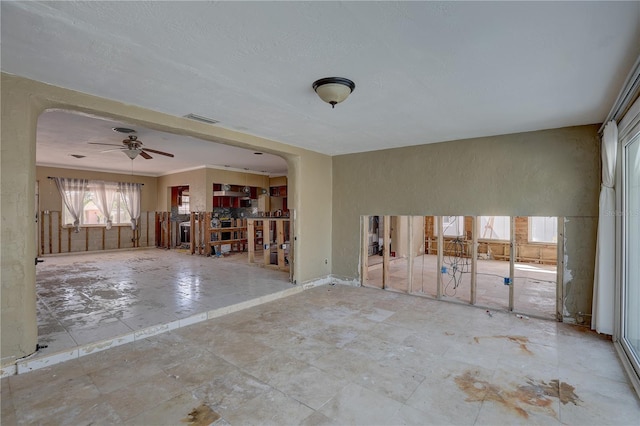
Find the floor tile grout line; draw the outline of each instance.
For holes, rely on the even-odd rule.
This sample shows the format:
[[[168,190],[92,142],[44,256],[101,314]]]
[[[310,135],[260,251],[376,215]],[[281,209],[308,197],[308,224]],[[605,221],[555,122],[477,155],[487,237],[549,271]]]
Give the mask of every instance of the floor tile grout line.
[[[25,373],[46,367],[94,353],[93,351],[85,353],[86,349],[105,344],[110,343],[107,347],[99,349],[100,351],[110,349],[124,344],[146,339],[162,333],[223,316],[297,294],[313,287],[304,287],[300,286],[282,290],[277,293],[273,293],[253,299],[244,301],[236,304],[211,310],[206,312],[206,318],[196,318],[205,313],[200,313],[192,315],[184,319],[185,320],[194,317],[196,321],[180,326],[180,320],[172,321],[168,323],[150,326],[142,329],[99,341],[76,346],[75,348],[64,349],[42,357],[32,357],[36,353],[22,361],[18,360],[15,365],[16,367],[16,374],[22,374],[20,366],[26,367],[35,361],[42,366],[23,372]],[[76,352],[76,355],[66,359],[57,361],[52,364],[47,364],[46,361],[53,359],[62,354]],[[154,334],[143,333],[146,330]],[[126,340],[132,336],[132,340]],[[174,323],[176,327],[171,327]],[[164,331],[156,332],[163,329]]]

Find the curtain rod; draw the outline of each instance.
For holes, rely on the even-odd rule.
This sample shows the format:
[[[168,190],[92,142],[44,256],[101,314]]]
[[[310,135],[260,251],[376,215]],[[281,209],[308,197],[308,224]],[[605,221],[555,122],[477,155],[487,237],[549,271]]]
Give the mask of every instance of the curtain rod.
[[[139,184],[143,186],[144,186],[144,183],[132,182],[115,182],[118,183],[134,183]],[[54,179],[57,177],[47,176],[48,179]],[[100,180],[98,179],[86,179],[89,180]]]

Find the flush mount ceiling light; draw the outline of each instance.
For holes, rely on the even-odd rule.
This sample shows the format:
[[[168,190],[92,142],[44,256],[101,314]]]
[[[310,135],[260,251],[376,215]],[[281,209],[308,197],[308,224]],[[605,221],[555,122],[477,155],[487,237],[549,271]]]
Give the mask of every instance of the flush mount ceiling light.
[[[332,105],[333,109],[336,104],[345,100],[355,88],[355,83],[348,79],[340,77],[329,77],[320,79],[314,82],[312,86],[314,90],[322,100]]]

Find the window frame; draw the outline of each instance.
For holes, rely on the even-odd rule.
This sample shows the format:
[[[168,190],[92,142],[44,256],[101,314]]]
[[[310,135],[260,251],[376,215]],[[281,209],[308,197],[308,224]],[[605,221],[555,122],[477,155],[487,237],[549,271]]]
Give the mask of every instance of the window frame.
[[[529,244],[558,245],[557,237],[558,233],[557,225],[558,227],[557,217],[549,216],[550,217],[544,216],[528,216],[527,219],[528,224],[527,225],[528,228],[527,233],[527,243]],[[538,218],[551,219],[554,221],[555,231],[553,234],[553,237],[556,238],[556,241],[534,241],[532,238],[532,233],[533,219]]]

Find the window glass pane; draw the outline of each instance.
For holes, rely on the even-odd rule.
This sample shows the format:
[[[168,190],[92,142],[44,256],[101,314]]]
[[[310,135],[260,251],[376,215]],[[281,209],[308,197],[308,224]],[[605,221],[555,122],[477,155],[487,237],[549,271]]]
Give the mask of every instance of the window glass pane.
[[[101,224],[106,224],[106,219],[95,204],[91,199],[87,200],[88,196],[85,196],[85,203],[81,223],[86,225]]]
[[[190,213],[189,204],[189,196],[183,195],[181,197],[181,203],[178,207],[178,213],[181,214],[188,214]]]
[[[130,224],[131,218],[131,217],[126,208],[126,205],[122,198],[118,198],[118,222],[116,223],[123,224]]]
[[[529,242],[557,243],[557,217],[529,217]]]
[[[72,225],[74,221],[74,220],[72,216],[69,211],[63,203],[63,225]],[[82,222],[82,217],[81,220]]]
[[[510,216],[480,216],[480,230],[479,239],[510,240]]]
[[[443,236],[462,236],[464,233],[464,216],[443,216],[442,218]]]

